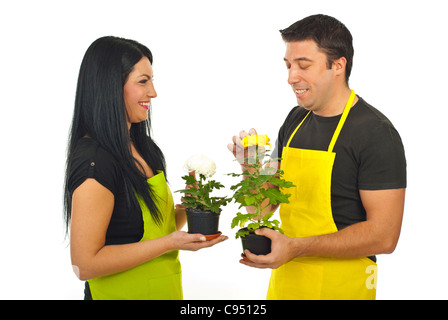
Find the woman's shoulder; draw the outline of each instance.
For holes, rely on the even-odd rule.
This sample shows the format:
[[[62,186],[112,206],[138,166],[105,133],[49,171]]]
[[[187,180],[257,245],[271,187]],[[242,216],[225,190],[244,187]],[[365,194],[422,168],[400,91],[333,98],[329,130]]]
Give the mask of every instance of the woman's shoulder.
[[[94,178],[114,193],[116,192],[121,170],[118,163],[113,156],[94,139],[85,137],[79,140],[71,156],[70,163],[70,190],[74,191],[86,178]]]
[[[91,155],[97,153],[98,149],[100,149],[104,150],[96,140],[92,138],[88,137],[83,137],[78,140],[75,147],[73,155],[79,155],[77,156],[84,155]]]
[[[91,160],[98,161],[111,165],[117,164],[117,162],[112,154],[98,143],[94,138],[84,137],[79,140],[73,152],[72,156],[72,160],[77,159],[83,161]]]

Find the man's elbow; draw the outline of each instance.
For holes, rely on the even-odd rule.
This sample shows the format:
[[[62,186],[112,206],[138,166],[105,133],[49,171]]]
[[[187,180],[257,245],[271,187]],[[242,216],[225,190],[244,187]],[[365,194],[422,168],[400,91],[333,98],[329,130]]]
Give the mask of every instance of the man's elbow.
[[[381,242],[380,247],[379,254],[390,254],[394,252],[397,246],[398,242],[398,238],[388,238],[390,239],[385,239],[382,241]]]

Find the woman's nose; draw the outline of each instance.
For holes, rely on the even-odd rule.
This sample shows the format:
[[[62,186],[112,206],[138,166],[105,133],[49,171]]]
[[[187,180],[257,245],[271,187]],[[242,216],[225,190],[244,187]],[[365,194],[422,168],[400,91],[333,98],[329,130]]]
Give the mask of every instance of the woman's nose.
[[[156,98],[157,97],[157,93],[155,89],[154,85],[151,81],[147,91],[147,96],[152,98]]]

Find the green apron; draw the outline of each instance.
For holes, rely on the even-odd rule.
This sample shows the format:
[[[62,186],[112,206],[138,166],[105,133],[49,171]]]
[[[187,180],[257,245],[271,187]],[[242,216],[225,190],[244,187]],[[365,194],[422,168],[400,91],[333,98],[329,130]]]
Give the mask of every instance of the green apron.
[[[125,299],[136,300],[178,300],[183,299],[181,272],[181,267],[178,255],[178,250],[171,251],[131,269],[111,275],[96,278],[88,280],[93,300],[121,300]],[[154,222],[148,209],[141,197],[137,195],[137,198],[141,207],[144,225],[144,233],[141,241],[158,238],[169,234],[176,231],[176,227],[174,209],[174,203],[172,194],[166,182],[163,172],[159,173],[147,180],[153,190],[155,195],[157,205],[163,217],[162,224],[159,226]]]

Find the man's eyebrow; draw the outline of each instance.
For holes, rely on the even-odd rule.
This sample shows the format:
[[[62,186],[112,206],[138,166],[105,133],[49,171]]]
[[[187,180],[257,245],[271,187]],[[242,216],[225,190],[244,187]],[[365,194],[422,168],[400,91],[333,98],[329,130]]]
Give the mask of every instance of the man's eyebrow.
[[[298,58],[293,59],[293,61],[303,61],[312,62],[314,61],[306,57],[300,57]],[[286,62],[290,61],[288,59],[284,58],[282,59]]]

